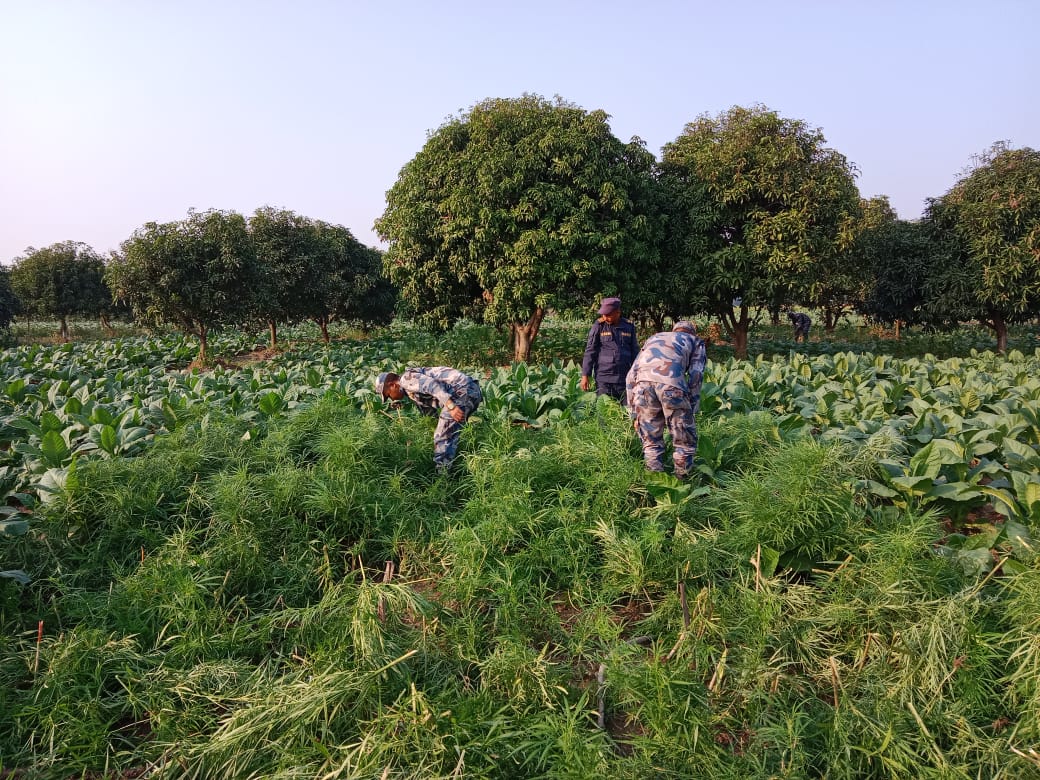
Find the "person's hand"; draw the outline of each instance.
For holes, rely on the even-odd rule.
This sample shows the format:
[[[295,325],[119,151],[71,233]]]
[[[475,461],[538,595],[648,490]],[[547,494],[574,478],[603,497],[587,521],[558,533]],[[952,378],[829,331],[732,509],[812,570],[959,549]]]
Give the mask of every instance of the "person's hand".
[[[455,421],[461,423],[465,421],[465,414],[461,408],[456,405],[450,409],[449,413]]]
[[[589,377],[582,375],[580,382],[580,388],[583,392],[587,392],[589,389]]]

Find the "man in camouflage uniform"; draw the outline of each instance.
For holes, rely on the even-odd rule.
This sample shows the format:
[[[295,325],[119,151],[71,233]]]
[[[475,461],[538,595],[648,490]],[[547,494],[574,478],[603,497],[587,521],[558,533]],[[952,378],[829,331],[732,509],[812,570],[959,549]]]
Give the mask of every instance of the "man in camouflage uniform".
[[[385,399],[401,400],[407,395],[418,407],[422,414],[431,416],[439,414],[439,419],[434,434],[434,464],[439,472],[446,472],[455,458],[463,426],[482,401],[482,395],[478,382],[473,378],[455,369],[448,367],[419,367],[408,369],[400,375],[392,372],[384,372],[378,376],[375,389]]]
[[[808,338],[811,322],[810,317],[806,314],[798,312],[790,312],[788,316],[794,330],[794,339],[796,343],[800,341],[804,343]]]
[[[681,321],[675,324],[672,331],[655,334],[647,340],[627,376],[626,389],[629,410],[642,444],[646,468],[650,471],[663,471],[664,430],[670,431],[673,447],[674,476],[685,480],[693,466],[698,440],[695,416],[699,408],[702,379],[706,363],[706,349],[704,341],[697,337],[694,323]]]
[[[595,377],[597,395],[608,395],[625,405],[625,378],[639,349],[635,325],[621,316],[621,301],[617,297],[602,298],[598,318],[590,330],[583,358],[580,385],[582,392],[589,389],[590,377]]]

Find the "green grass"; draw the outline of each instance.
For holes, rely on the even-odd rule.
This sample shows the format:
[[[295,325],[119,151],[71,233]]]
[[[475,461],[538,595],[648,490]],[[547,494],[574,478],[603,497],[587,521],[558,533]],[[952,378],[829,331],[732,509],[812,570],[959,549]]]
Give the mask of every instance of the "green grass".
[[[840,777],[1037,778],[1040,656],[1036,639],[1038,564],[1015,576],[971,577],[932,550],[943,534],[934,515],[872,506],[856,489],[873,471],[874,450],[782,431],[762,412],[701,420],[702,473],[689,489],[645,474],[625,414],[607,403],[585,418],[534,431],[490,419],[466,427],[457,474],[448,480],[432,470],[432,419],[360,410],[328,398],[243,440],[248,423],[231,419],[176,431],[139,458],[83,462],[58,498],[41,508],[31,534],[6,541],[5,559],[34,577],[29,587],[0,580],[0,766],[43,778],[150,771],[154,777]],[[606,729],[596,726],[601,701]]]
[[[890,506],[862,488],[906,442],[887,428],[827,429],[816,405],[775,417],[758,400],[701,413],[697,476],[690,485],[643,471],[639,446],[624,412],[612,403],[588,403],[537,428],[511,424],[509,410],[479,416],[465,429],[457,471],[448,479],[432,465],[432,420],[332,392],[290,414],[239,418],[211,403],[135,458],[77,459],[59,493],[37,506],[26,535],[0,537],[3,568],[25,570],[31,584],[0,577],[0,771],[35,777],[407,777],[1040,778],[1040,557],[1020,554],[1017,568],[976,573],[938,552],[948,533],[936,504]],[[508,344],[493,330],[467,324],[439,340],[398,328],[395,360],[480,366],[508,362]],[[587,325],[550,326],[540,359],[578,358]],[[942,343],[953,353],[975,337],[964,333]],[[747,396],[776,390],[764,381]],[[528,381],[514,371],[505,387]]]

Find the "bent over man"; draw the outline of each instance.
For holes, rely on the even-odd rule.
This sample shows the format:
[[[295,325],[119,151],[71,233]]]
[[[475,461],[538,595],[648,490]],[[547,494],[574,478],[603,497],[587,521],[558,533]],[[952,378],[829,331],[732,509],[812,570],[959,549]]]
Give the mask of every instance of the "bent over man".
[[[664,432],[667,427],[672,439],[675,478],[685,479],[692,468],[696,452],[698,439],[695,416],[699,409],[702,380],[706,362],[705,342],[697,337],[694,323],[681,321],[675,324],[671,332],[658,333],[648,338],[627,376],[626,389],[629,410],[642,444],[646,468],[650,471],[663,471]]]
[[[788,316],[793,328],[793,335],[796,343],[800,341],[804,343],[808,338],[811,325],[811,319],[807,314],[799,312],[790,312]]]
[[[401,400],[407,395],[418,407],[422,414],[432,416],[439,413],[439,421],[434,433],[434,463],[439,473],[447,471],[456,455],[462,427],[482,401],[482,395],[478,382],[473,378],[453,368],[437,366],[409,368],[402,374],[384,372],[378,376],[375,389],[385,399]]]
[[[621,299],[614,297],[602,298],[598,318],[590,329],[583,358],[580,385],[582,391],[588,391],[590,377],[595,377],[597,395],[607,395],[625,404],[625,378],[639,349],[635,325],[621,316]]]

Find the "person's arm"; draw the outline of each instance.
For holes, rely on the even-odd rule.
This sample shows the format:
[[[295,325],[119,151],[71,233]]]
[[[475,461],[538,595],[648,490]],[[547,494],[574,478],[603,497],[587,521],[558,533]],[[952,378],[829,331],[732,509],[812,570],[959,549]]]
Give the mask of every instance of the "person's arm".
[[[599,332],[599,319],[591,328],[588,336],[583,358],[580,387],[583,392],[589,390],[589,380],[593,373],[598,360],[600,347]]]
[[[701,386],[706,365],[706,344],[701,338],[695,338],[695,345],[692,351],[688,369],[688,390],[694,414],[699,411]]]

